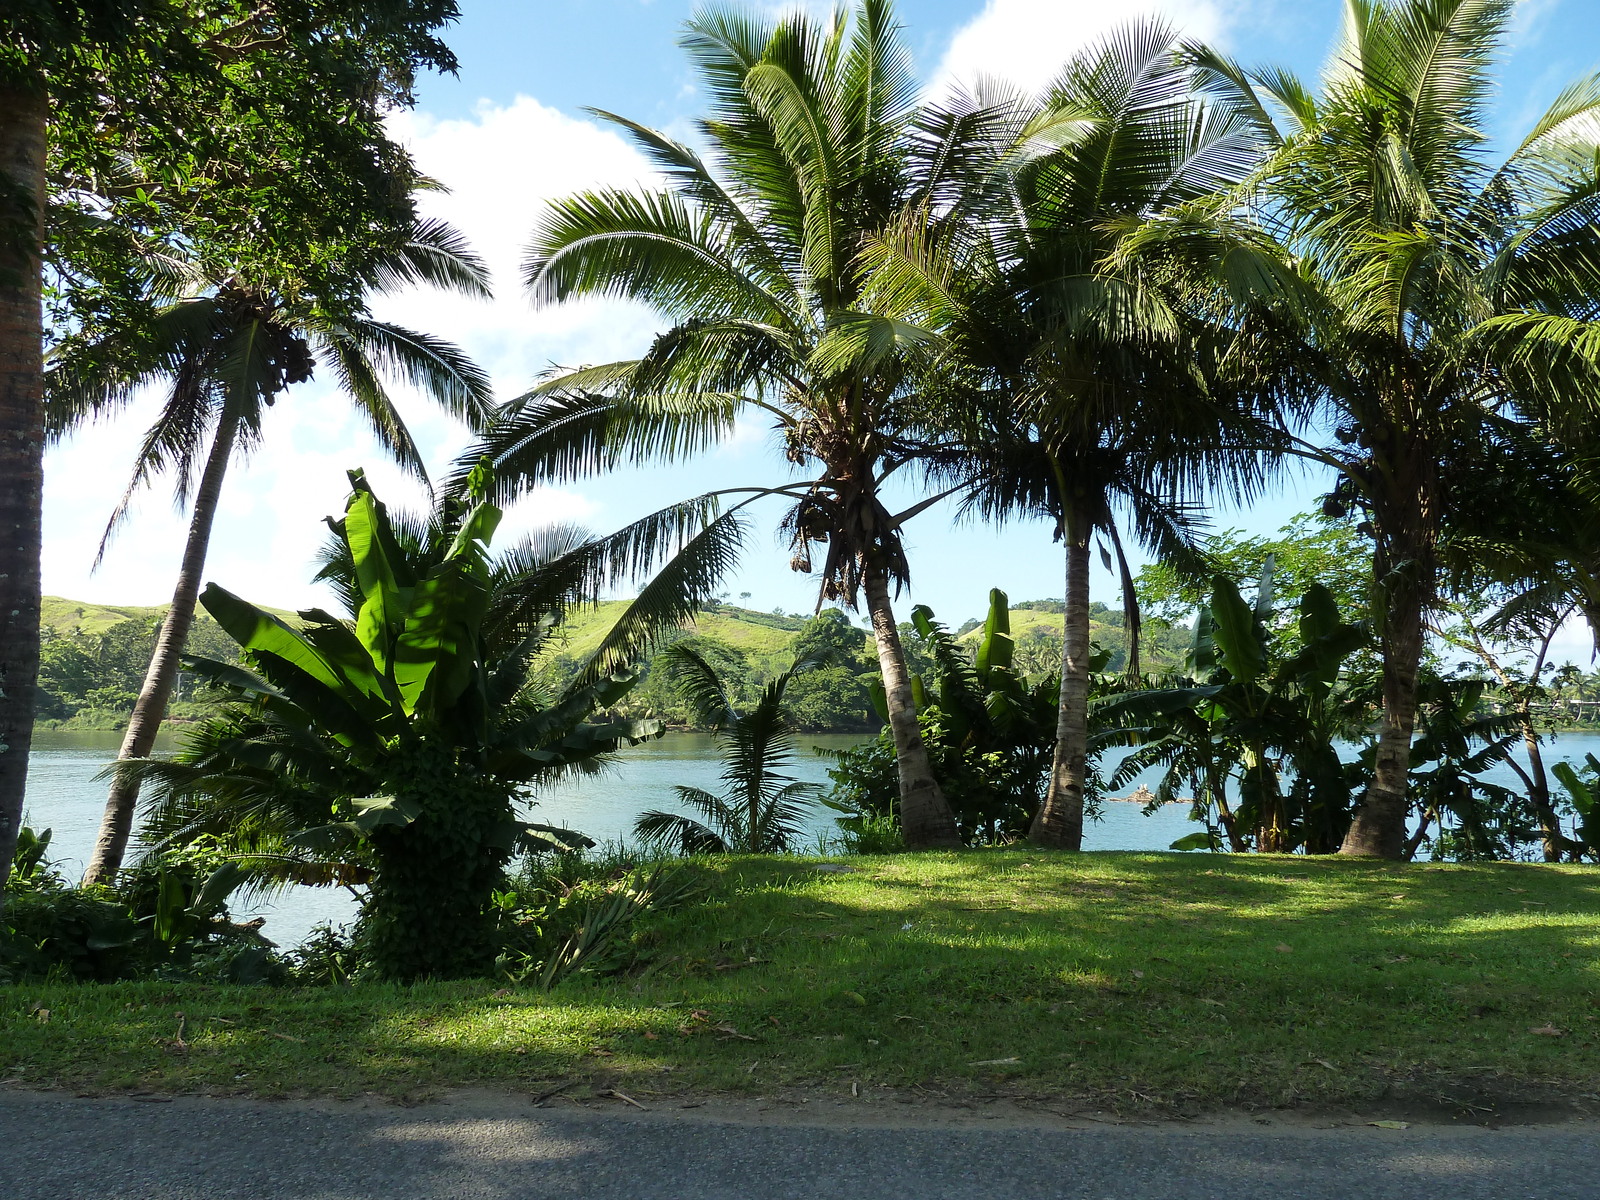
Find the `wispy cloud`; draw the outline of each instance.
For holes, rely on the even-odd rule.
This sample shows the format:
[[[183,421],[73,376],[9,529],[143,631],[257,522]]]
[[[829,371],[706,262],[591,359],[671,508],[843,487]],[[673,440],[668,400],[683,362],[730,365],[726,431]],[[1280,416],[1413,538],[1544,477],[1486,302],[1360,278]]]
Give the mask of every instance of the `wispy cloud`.
[[[988,0],[981,12],[955,33],[932,82],[935,90],[953,83],[970,85],[982,77],[1003,79],[1033,92],[1053,80],[1068,57],[1116,28],[1140,17],[1157,16],[1166,19],[1188,37],[1210,41],[1219,39],[1245,7],[1241,0]]]
[[[497,299],[488,303],[421,291],[379,299],[377,315],[454,340],[490,372],[500,396],[515,395],[551,364],[576,365],[627,357],[644,348],[657,323],[645,308],[618,302],[590,302],[536,312],[524,296],[519,276],[524,247],[545,201],[583,188],[633,185],[650,178],[649,164],[613,131],[521,97],[507,106],[483,105],[470,119],[441,121],[419,112],[394,118],[394,133],[411,147],[422,169],[452,190],[425,196],[423,210],[459,226],[493,270]],[[378,446],[330,383],[320,379],[292,390],[269,414],[264,447],[232,471],[217,524],[206,576],[256,600],[286,607],[326,601],[309,583],[314,556],[326,532],[319,519],[341,509],[348,467],[363,466],[386,497],[400,504],[422,504],[426,492],[387,464]],[[155,397],[145,397],[114,424],[87,427],[50,453],[47,460],[45,590],[95,602],[158,603],[169,597],[183,540],[185,518],[173,511],[164,481],[146,495],[98,574],[89,574],[94,547],[127,477],[137,436],[156,414]],[[544,489],[521,501],[507,519],[507,532],[559,521],[608,524],[604,501],[579,490]],[[442,469],[466,442],[466,431],[403,387],[395,395],[434,472]]]

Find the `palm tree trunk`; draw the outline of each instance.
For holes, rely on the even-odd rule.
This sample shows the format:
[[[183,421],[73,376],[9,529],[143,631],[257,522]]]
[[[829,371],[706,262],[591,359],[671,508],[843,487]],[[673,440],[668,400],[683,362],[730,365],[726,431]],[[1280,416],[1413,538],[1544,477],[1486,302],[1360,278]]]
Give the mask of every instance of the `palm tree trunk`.
[[[46,188],[47,99],[42,91],[0,90],[0,908],[21,823],[31,742],[39,644],[42,477],[44,434],[42,337],[43,324],[40,256]]]
[[[1088,701],[1090,638],[1090,533],[1086,522],[1069,516],[1067,523],[1066,582],[1063,651],[1057,739],[1049,789],[1028,833],[1031,842],[1076,852],[1082,848],[1088,731]]]
[[[1391,594],[1382,640],[1382,682],[1383,710],[1373,776],[1340,848],[1341,855],[1402,859],[1404,849],[1410,752],[1416,717],[1418,675],[1424,639],[1421,592],[1411,580],[1400,582]],[[1379,555],[1380,580],[1388,566]]]
[[[195,607],[220,494],[237,434],[237,419],[225,409],[221,417],[195,498],[188,536],[174,593],[119,753],[118,761],[149,756],[164,717],[194,617]],[[119,776],[112,782],[93,854],[84,877],[84,884],[108,882],[120,867],[126,851],[139,792],[138,782]]]
[[[963,845],[952,812],[934,773],[918,724],[908,668],[890,600],[887,575],[880,567],[868,566],[863,577],[863,587],[872,621],[884,686],[888,718],[895,744],[900,793],[902,830],[907,846],[914,849],[960,849]]]
[[[1529,795],[1541,828],[1543,856],[1546,862],[1557,863],[1561,861],[1566,840],[1560,825],[1560,819],[1551,802],[1547,775],[1544,765],[1537,731],[1525,700],[1523,714],[1522,731],[1529,762]]]
[[[1529,795],[1541,826],[1544,859],[1548,862],[1560,862],[1567,842],[1560,825],[1560,819],[1551,802],[1548,779],[1542,757],[1537,730],[1532,710],[1532,694],[1524,690],[1521,706],[1521,726],[1529,761]],[[1530,683],[1536,687],[1542,677],[1552,641],[1573,610],[1569,609],[1549,625],[1529,674]]]

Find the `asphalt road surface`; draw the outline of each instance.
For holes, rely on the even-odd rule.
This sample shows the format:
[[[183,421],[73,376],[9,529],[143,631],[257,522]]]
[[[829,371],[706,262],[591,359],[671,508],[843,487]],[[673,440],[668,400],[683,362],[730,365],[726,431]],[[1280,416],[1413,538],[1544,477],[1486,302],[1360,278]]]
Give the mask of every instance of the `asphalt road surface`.
[[[1253,1123],[1247,1118],[1216,1125],[1114,1125],[1028,1127],[1013,1120],[934,1124],[855,1106],[741,1116],[711,1109],[640,1112],[620,1103],[607,1112],[533,1107],[526,1098],[464,1099],[418,1107],[201,1100],[84,1099],[0,1089],[0,1196],[8,1200],[436,1200],[977,1200],[1258,1200],[1596,1200],[1600,1193],[1600,1128],[1588,1123],[1499,1129],[1415,1125],[1404,1130]]]

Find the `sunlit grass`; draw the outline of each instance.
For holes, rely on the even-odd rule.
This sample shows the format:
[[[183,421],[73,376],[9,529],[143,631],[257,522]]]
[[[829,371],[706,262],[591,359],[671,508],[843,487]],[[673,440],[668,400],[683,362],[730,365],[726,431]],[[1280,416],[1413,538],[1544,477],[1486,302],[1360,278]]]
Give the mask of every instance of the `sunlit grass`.
[[[1183,1104],[1330,1102],[1360,1104],[1398,1093],[1465,1103],[1589,1094],[1600,1078],[1600,876],[1592,867],[1498,866],[1415,867],[1292,858],[1111,854],[1070,856],[1018,850],[851,860],[852,874],[819,874],[812,860],[733,860],[705,865],[711,887],[701,902],[655,919],[640,970],[611,980],[577,980],[548,995],[490,982],[316,990],[235,989],[189,985],[29,986],[0,989],[0,1076],[42,1085],[233,1092],[414,1095],[463,1084],[545,1089],[564,1079],[610,1082],[635,1094],[859,1084],[1095,1100],[1148,1097]]]

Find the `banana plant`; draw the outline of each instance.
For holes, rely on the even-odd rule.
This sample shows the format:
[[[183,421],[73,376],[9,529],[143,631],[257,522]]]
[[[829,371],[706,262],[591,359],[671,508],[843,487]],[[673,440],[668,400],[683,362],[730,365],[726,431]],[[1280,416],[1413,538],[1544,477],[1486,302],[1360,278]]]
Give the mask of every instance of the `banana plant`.
[[[935,661],[936,675],[931,680],[918,673],[912,681],[914,703],[925,720],[925,736],[934,748],[964,839],[990,841],[1026,832],[1043,799],[1056,739],[1060,679],[1058,673],[1030,682],[1014,669],[1015,644],[1010,632],[1008,596],[999,589],[991,589],[988,613],[975,647],[966,646],[939,623],[929,607],[919,604],[912,611],[912,624]],[[1109,656],[1099,651],[1090,666],[1095,673],[1103,672]],[[875,689],[873,702],[882,704]]]
[[[598,767],[606,754],[662,732],[658,722],[591,720],[616,705],[635,679],[620,663],[695,606],[731,557],[738,528],[719,516],[682,544],[571,682],[551,696],[534,668],[568,605],[593,595],[626,564],[636,570],[663,557],[661,513],[605,540],[556,533],[559,552],[489,555],[502,511],[486,499],[492,481],[484,468],[471,479],[470,503],[447,501],[427,521],[394,522],[358,471],[342,520],[330,522],[337,539],[328,570],[353,609],[348,620],[314,608],[290,623],[211,583],[200,602],[244,650],[247,667],[194,657],[187,667],[233,695],[236,704],[196,732],[176,761],[136,763],[159,805],[155,826],[178,837],[219,825],[237,835],[254,828],[264,835],[241,857],[270,876],[323,883],[365,882],[362,934],[376,972],[390,978],[449,977],[486,971],[494,960],[494,893],[516,851],[590,846],[580,834],[523,819],[521,811],[531,784]]]
[[[1215,576],[1209,602],[1197,612],[1189,678],[1171,686],[1114,696],[1096,705],[1095,721],[1120,732],[1107,735],[1137,747],[1119,766],[1111,782],[1121,786],[1152,766],[1165,768],[1156,792],[1158,803],[1174,800],[1181,788],[1192,788],[1197,818],[1206,822],[1209,832],[1184,839],[1173,848],[1219,847],[1223,837],[1231,850],[1333,852],[1349,821],[1351,780],[1334,747],[1341,735],[1350,732],[1355,714],[1339,678],[1346,661],[1370,639],[1364,624],[1344,622],[1330,589],[1317,583],[1299,600],[1298,647],[1273,632],[1274,564],[1268,557],[1253,602],[1246,602],[1232,579]]]
[[[1552,766],[1552,771],[1567,793],[1568,799],[1578,816],[1570,850],[1575,860],[1586,854],[1600,862],[1600,759],[1591,753],[1586,755],[1581,770],[1565,760]]]

